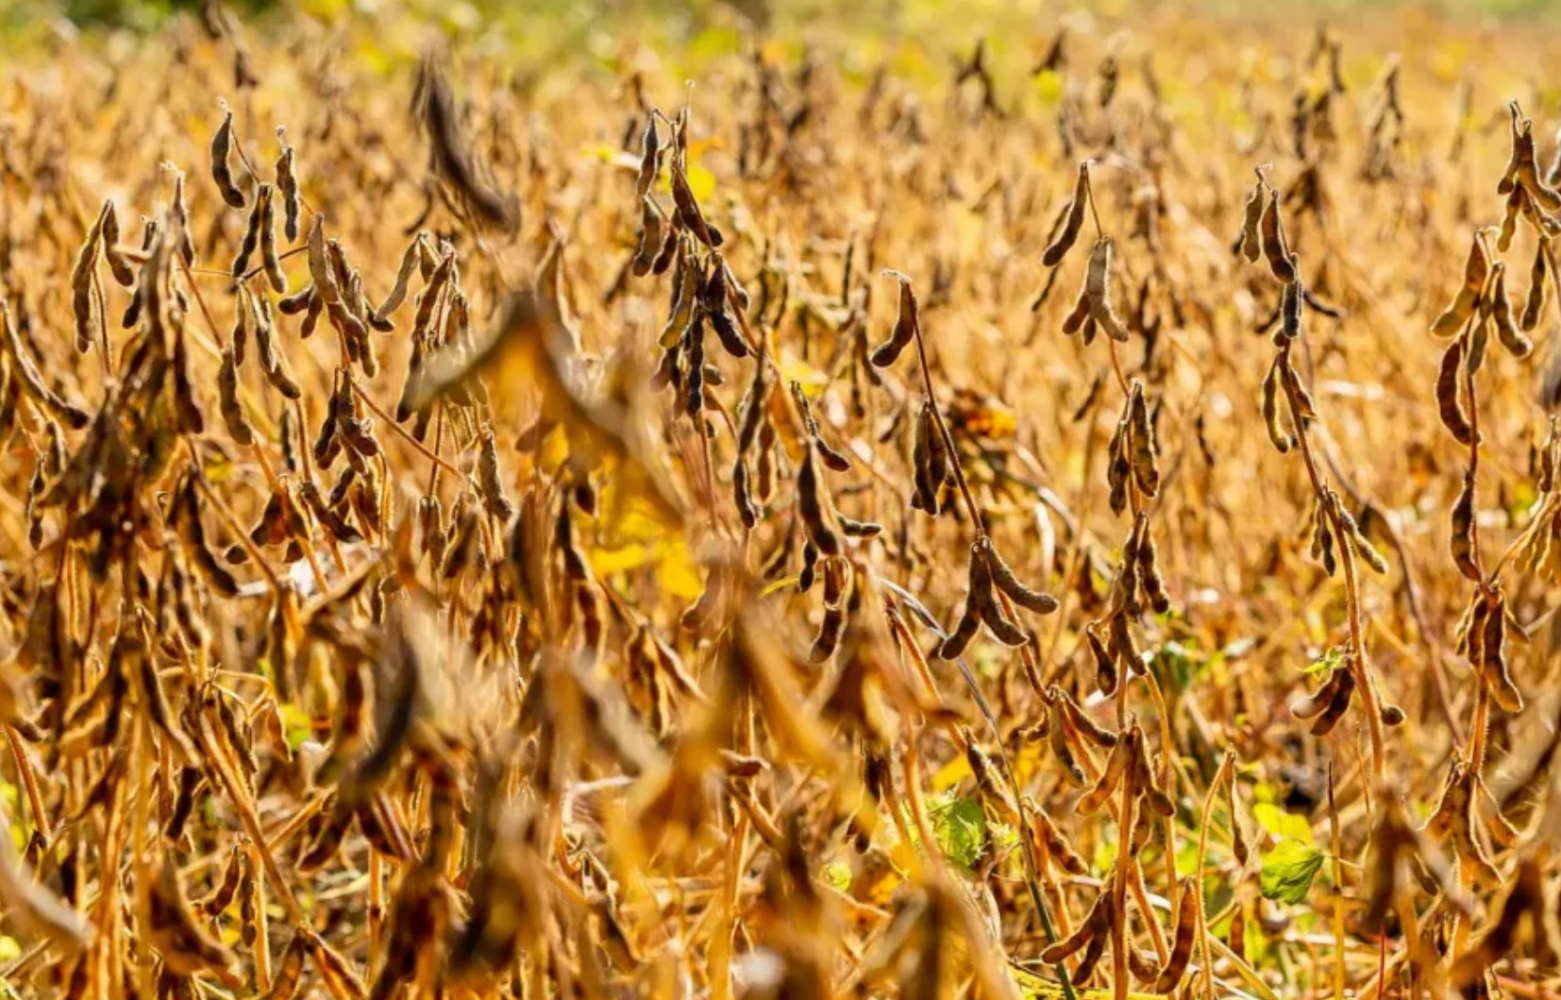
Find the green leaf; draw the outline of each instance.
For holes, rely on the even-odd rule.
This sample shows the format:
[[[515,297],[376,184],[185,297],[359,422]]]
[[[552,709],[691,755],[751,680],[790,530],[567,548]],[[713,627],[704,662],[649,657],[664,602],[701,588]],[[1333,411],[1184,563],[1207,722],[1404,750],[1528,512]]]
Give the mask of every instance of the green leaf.
[[[944,856],[964,868],[973,868],[986,848],[989,834],[985,815],[978,798],[949,796],[941,801],[934,801],[928,810],[934,835]]]
[[[852,871],[850,866],[843,861],[835,860],[824,865],[822,873],[824,880],[834,888],[843,892],[849,889],[852,879]]]
[[[1304,902],[1315,877],[1327,855],[1317,848],[1293,839],[1279,841],[1274,850],[1263,855],[1259,888],[1265,898],[1294,905]]]

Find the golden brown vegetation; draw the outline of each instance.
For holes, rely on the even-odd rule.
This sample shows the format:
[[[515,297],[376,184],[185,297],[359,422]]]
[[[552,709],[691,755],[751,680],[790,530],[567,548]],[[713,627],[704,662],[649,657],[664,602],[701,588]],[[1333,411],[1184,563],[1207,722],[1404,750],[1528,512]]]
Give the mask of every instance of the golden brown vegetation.
[[[457,47],[381,73],[356,54],[365,30],[298,22],[249,32],[214,4],[125,50],[89,36],[9,72],[0,109],[0,627],[11,839],[0,838],[6,984],[14,995],[85,997],[1114,997],[1556,997],[1561,816],[1554,598],[1561,548],[1557,269],[1561,167],[1541,93],[1501,93],[1329,35],[1273,35],[1262,58],[1087,31],[1047,33],[1025,75],[972,44],[948,70],[850,79],[825,57],[747,36],[692,87],[655,67],[617,75],[564,60],[529,78]]]

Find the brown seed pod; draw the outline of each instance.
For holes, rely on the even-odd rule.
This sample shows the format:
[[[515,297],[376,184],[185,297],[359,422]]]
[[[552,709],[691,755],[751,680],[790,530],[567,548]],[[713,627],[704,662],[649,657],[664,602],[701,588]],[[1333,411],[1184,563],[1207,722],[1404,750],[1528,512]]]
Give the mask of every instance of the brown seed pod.
[[[1043,252],[1042,261],[1046,267],[1055,267],[1061,263],[1067,253],[1075,243],[1082,228],[1090,188],[1089,183],[1088,160],[1079,165],[1074,194],[1067,210],[1066,219],[1061,230],[1053,241]]]
[[[163,828],[164,836],[175,843],[181,839],[189,817],[194,809],[196,795],[204,783],[204,775],[198,767],[184,766],[179,769],[178,785],[169,817]]]
[[[1342,668],[1334,672],[1339,678],[1329,701],[1317,717],[1310,731],[1313,736],[1324,736],[1331,732],[1342,718],[1351,701],[1355,686],[1355,679],[1351,670]]]
[[[636,277],[642,277],[650,273],[664,244],[662,216],[653,201],[648,194],[641,197],[641,220],[640,233],[634,257],[631,262],[632,272]]]
[[[311,283],[298,292],[281,298],[277,303],[277,310],[284,315],[296,315],[310,309],[316,298],[314,287]]]
[[[1032,826],[1047,855],[1059,864],[1062,869],[1072,875],[1079,876],[1087,874],[1089,870],[1088,864],[1069,843],[1053,820],[1027,796],[1025,804],[1026,811],[1032,820]]]
[[[1291,714],[1300,719],[1308,719],[1316,717],[1331,703],[1340,686],[1347,671],[1343,669],[1333,669],[1317,691],[1291,706]]]
[[[1431,326],[1431,333],[1443,338],[1455,336],[1474,313],[1490,272],[1491,266],[1481,235],[1476,232],[1465,267],[1464,283],[1453,301]]]
[[[1090,318],[1113,339],[1123,343],[1129,340],[1129,333],[1125,324],[1117,314],[1110,300],[1110,277],[1113,249],[1113,241],[1108,237],[1103,237],[1095,243],[1090,259],[1084,292],[1089,300]]]
[[[284,208],[284,232],[288,242],[297,242],[299,233],[300,197],[296,173],[294,149],[283,140],[283,129],[279,127],[277,131],[277,137],[283,148],[275,166],[276,186],[283,198]]]
[[[797,485],[798,511],[810,541],[823,556],[837,556],[841,554],[840,542],[831,525],[831,521],[828,497],[819,476],[814,449],[810,441],[805,448],[804,458],[798,474]]]
[[[1298,278],[1285,284],[1281,298],[1282,334],[1289,339],[1296,339],[1302,332],[1301,324],[1304,296],[1303,286]],[[1298,257],[1292,253],[1291,258],[1292,269],[1298,273]]]
[[[299,491],[311,513],[323,528],[339,543],[348,544],[361,541],[363,536],[332,507],[326,501],[313,481],[305,480],[299,483]]]
[[[222,877],[212,894],[201,903],[200,907],[208,916],[215,917],[224,912],[232,902],[237,893],[241,872],[241,850],[236,844],[229,852],[228,859],[223,869]]]
[[[1111,925],[1113,906],[1109,889],[1103,889],[1097,896],[1086,916],[1081,920],[1072,934],[1042,950],[1039,957],[1043,963],[1054,965],[1062,962],[1084,948],[1096,937],[1106,937]]]
[[[1477,665],[1492,698],[1502,710],[1514,714],[1522,711],[1524,702],[1521,692],[1511,678],[1506,653],[1506,600],[1499,594],[1490,601],[1491,606],[1484,618],[1480,648],[1480,661]]]
[[[170,221],[169,231],[176,240],[176,251],[187,265],[193,266],[195,261],[195,252],[190,230],[188,213],[184,198],[184,176],[181,172],[175,174],[175,189],[170,214]],[[151,246],[142,248],[150,250]]]
[[[961,656],[978,631],[981,623],[970,600],[967,598],[966,608],[955,629],[941,642],[937,654],[940,659],[953,660]]]
[[[403,253],[392,288],[378,308],[371,314],[374,320],[381,323],[386,322],[405,299],[411,277],[420,260],[420,256],[425,248],[426,236],[420,232]]]
[[[1088,983],[1105,951],[1110,939],[1109,926],[1103,927],[1090,940],[1074,971],[1074,976],[1077,983],[1082,984]],[[1109,909],[1114,912],[1114,905]]]
[[[1250,262],[1256,263],[1262,254],[1262,237],[1260,231],[1260,225],[1267,202],[1265,195],[1265,185],[1260,176],[1248,196],[1244,208],[1242,229],[1235,248]]]
[[[1295,281],[1298,277],[1289,247],[1286,240],[1280,215],[1279,191],[1271,191],[1266,209],[1262,216],[1260,225],[1262,251],[1275,278],[1281,282],[1288,283]]]
[[[840,606],[826,606],[819,630],[811,646],[808,658],[810,663],[819,664],[828,660],[835,652],[845,631],[847,617],[845,609]]]
[[[288,400],[302,399],[302,390],[292,378],[285,359],[276,343],[268,300],[262,291],[258,306],[254,310],[254,331],[256,339],[257,356],[266,380]],[[246,287],[241,285],[240,298],[250,295]]]
[[[886,368],[893,364],[914,338],[919,324],[918,303],[909,278],[897,272],[885,272],[889,276],[895,278],[900,286],[897,316],[889,338],[871,353],[870,363],[877,368]]]
[[[642,154],[636,181],[636,192],[642,199],[648,196],[659,172],[664,150],[660,145],[654,114],[647,114],[645,127],[642,136]]]
[[[685,330],[682,338],[683,368],[685,375],[685,412],[695,420],[696,427],[703,433],[704,423],[699,416],[705,405],[705,358],[704,311],[696,306],[691,321]]]
[[[1537,326],[1547,298],[1548,256],[1549,240],[1545,237],[1541,237],[1536,248],[1535,258],[1531,268],[1530,285],[1519,325],[1524,332],[1532,332]]]
[[[1003,644],[1012,647],[1020,647],[1030,644],[1030,635],[1018,625],[1007,617],[990,589],[988,591],[990,604],[979,609],[980,617],[990,633]]]
[[[1266,428],[1271,441],[1281,454],[1287,453],[1292,446],[1292,440],[1281,426],[1278,402],[1280,360],[1277,356],[1262,384],[1262,412]]]
[[[1512,356],[1519,358],[1526,357],[1533,349],[1532,341],[1519,330],[1505,286],[1505,263],[1498,262],[1494,268],[1490,293],[1491,303],[1490,312],[1500,343]]]
[[[674,156],[670,166],[671,188],[679,222],[701,243],[711,249],[718,249],[724,242],[722,234],[706,220],[689,184],[681,156]]]
[[[761,511],[751,495],[747,466],[743,457],[739,455],[734,461],[732,472],[732,482],[734,503],[738,511],[740,519],[746,529],[751,531],[757,526]]]
[[[1137,519],[1139,523],[1138,542],[1134,549],[1138,567],[1138,578],[1141,583],[1144,594],[1154,612],[1163,615],[1169,613],[1171,606],[1162,574],[1158,565],[1158,552],[1150,528],[1147,513],[1140,512]]]
[[[1153,987],[1153,992],[1168,995],[1173,994],[1185,975],[1198,931],[1201,885],[1198,879],[1188,877],[1181,882],[1176,921],[1172,942],[1171,952]]]
[[[1080,331],[1090,317],[1090,301],[1086,286],[1081,288],[1073,307],[1065,317],[1061,329],[1062,333],[1067,336],[1071,336]]]
[[[811,588],[816,577],[819,553],[810,540],[804,544],[801,556],[802,563],[798,579],[798,589],[800,593],[807,593]]]
[[[1059,606],[1057,600],[1048,594],[1032,590],[1019,581],[1013,571],[991,544],[989,540],[985,540],[985,546],[993,583],[1015,603],[1038,614],[1047,614],[1055,612]]]
[[[1481,367],[1489,339],[1491,324],[1491,314],[1488,301],[1481,301],[1478,306],[1475,321],[1468,331],[1465,352],[1465,364],[1470,376],[1477,374]]]
[[[1475,477],[1466,471],[1461,491],[1451,511],[1451,527],[1450,544],[1455,565],[1464,576],[1478,583],[1481,578],[1475,553]]]
[[[1295,420],[1302,423],[1314,420],[1318,417],[1315,402],[1291,362],[1288,350],[1281,350],[1278,359],[1279,376],[1287,398],[1290,404],[1292,416]]]
[[[712,328],[716,331],[719,340],[728,354],[735,358],[742,359],[748,357],[750,351],[730,313],[729,300],[728,272],[724,262],[717,253],[713,258],[711,271],[700,292],[700,302]]]
[[[1054,755],[1068,780],[1077,787],[1085,787],[1086,775],[1078,760],[1080,756],[1089,758],[1088,749],[1078,739],[1077,733],[1063,721],[1052,719],[1046,735]]]
[[[1108,758],[1105,768],[1091,789],[1075,803],[1075,811],[1081,815],[1093,815],[1101,808],[1120,785],[1128,772],[1134,750],[1130,739],[1117,742]]]
[[[1351,549],[1365,561],[1376,573],[1385,575],[1388,571],[1389,567],[1386,559],[1367,537],[1356,520],[1350,513],[1337,493],[1329,489],[1328,496],[1335,519]]]
[[[239,445],[247,447],[254,443],[253,429],[239,400],[237,371],[232,348],[223,348],[218,376],[220,412],[229,434]]]
[[[494,429],[484,428],[478,462],[478,479],[479,493],[489,514],[502,522],[507,522],[514,513],[514,505],[504,494],[502,479],[499,468]]]
[[[1135,380],[1130,395],[1128,417],[1129,433],[1132,449],[1130,465],[1139,489],[1146,496],[1152,498],[1158,496],[1159,478],[1153,425],[1141,383]]]
[[[213,137],[210,147],[211,171],[213,179],[224,202],[231,208],[240,209],[244,207],[246,202],[243,194],[233,181],[230,161],[232,148],[232,112],[228,111]]]
[[[1097,675],[1097,683],[1102,694],[1109,696],[1115,694],[1118,678],[1118,674],[1115,659],[1101,640],[1093,628],[1086,628],[1085,633],[1091,654],[1095,662]]]
[[[1473,428],[1465,414],[1461,400],[1461,376],[1465,337],[1459,337],[1452,342],[1444,354],[1440,365],[1436,386],[1436,395],[1440,419],[1447,429],[1460,444],[1469,445],[1473,439]]]
[[[1504,208],[1504,215],[1497,239],[1498,252],[1505,253],[1510,250],[1511,243],[1516,230],[1516,222],[1519,215],[1524,210],[1527,199],[1522,187],[1516,187],[1509,195]]]
[[[279,295],[285,295],[288,287],[286,275],[282,268],[276,242],[274,200],[270,185],[262,184],[257,195],[259,210],[259,234],[262,269],[271,288]]]
[[[85,353],[91,349],[93,342],[92,324],[94,287],[97,280],[96,269],[105,221],[112,208],[112,202],[106,202],[100,214],[88,232],[86,240],[78,255],[72,272],[71,285],[72,310],[75,327],[75,345],[78,352]]]
[[[130,288],[135,284],[135,272],[120,245],[120,228],[113,200],[107,200],[104,205],[101,218],[101,247],[104,259],[108,264],[115,281],[123,287]]]

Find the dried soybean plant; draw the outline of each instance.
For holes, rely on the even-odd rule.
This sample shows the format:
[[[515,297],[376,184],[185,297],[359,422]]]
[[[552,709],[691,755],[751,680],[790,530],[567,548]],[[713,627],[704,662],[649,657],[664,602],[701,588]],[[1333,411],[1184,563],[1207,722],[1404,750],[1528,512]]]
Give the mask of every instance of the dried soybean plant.
[[[375,25],[284,17],[250,27],[213,2],[117,45],[95,32],[14,48],[0,118],[0,702],[11,841],[0,855],[0,980],[19,997],[1045,997],[1549,997],[1558,991],[1554,591],[1561,554],[1557,365],[1553,303],[1561,159],[1517,103],[1482,118],[1493,94],[1524,85],[1485,65],[1459,89],[1368,31],[1249,32],[1243,45],[1207,47],[1204,20],[1147,10],[1124,32],[1083,21],[1034,37],[1036,62],[960,23],[922,72],[901,57],[858,75],[852,29],[813,49],[771,43],[742,23],[731,55],[621,11],[584,47],[493,34],[428,48],[415,11],[382,4]],[[1420,25],[1393,44],[1444,45],[1456,28]],[[1497,27],[1502,51],[1539,52],[1517,32]],[[1449,345],[1427,356],[1426,324]]]

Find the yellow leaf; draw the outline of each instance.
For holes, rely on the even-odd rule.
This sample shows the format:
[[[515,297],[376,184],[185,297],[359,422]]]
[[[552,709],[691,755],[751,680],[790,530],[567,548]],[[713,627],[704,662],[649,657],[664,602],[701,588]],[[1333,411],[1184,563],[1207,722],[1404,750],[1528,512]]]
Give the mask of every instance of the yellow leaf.
[[[1311,827],[1303,815],[1288,813],[1273,803],[1257,803],[1252,808],[1253,815],[1263,828],[1278,838],[1291,838],[1308,845],[1313,842]]]
[[[828,376],[789,352],[783,352],[780,363],[780,369],[784,380],[788,383],[796,381],[803,387],[805,394],[811,397],[816,396],[829,382]]]
[[[708,169],[697,163],[691,163],[686,171],[690,189],[696,200],[703,206],[714,194],[716,182],[714,176]]]
[[[935,773],[932,779],[932,786],[935,791],[945,791],[972,774],[965,754],[959,754],[953,758]]]
[[[1034,82],[1036,91],[1042,103],[1047,106],[1055,105],[1059,101],[1062,94],[1062,81],[1059,74],[1051,70],[1046,70],[1036,76]]]
[[[683,599],[693,599],[703,591],[703,581],[682,534],[658,520],[642,497],[616,497],[609,485],[602,498],[602,545],[589,549],[586,554],[587,561],[596,575],[604,578],[648,567],[652,569],[662,590]]]

